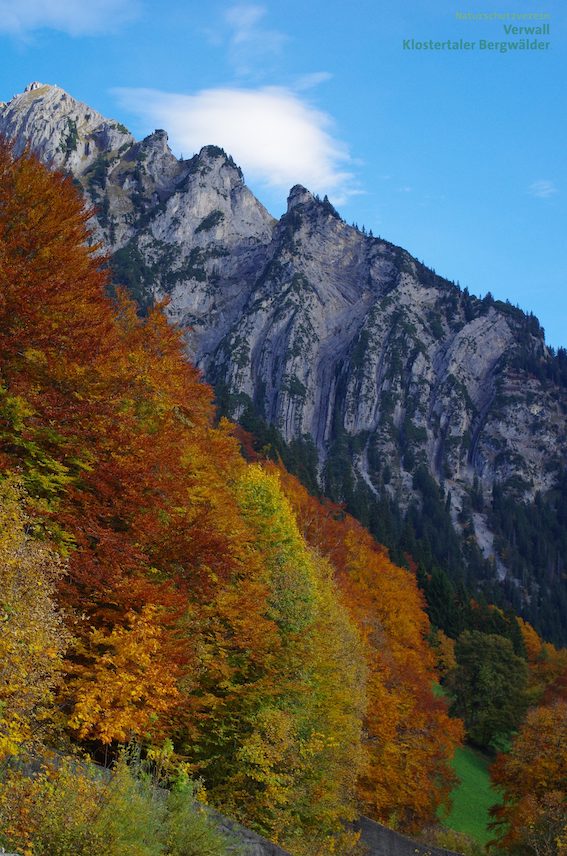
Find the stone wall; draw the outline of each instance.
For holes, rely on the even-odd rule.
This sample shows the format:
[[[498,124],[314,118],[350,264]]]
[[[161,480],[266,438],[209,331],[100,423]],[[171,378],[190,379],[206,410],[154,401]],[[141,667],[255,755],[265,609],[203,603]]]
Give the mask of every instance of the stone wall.
[[[352,825],[354,830],[360,832],[360,852],[365,856],[462,856],[452,851],[427,845],[399,833],[365,817],[362,817]],[[288,852],[254,832],[227,818],[214,810],[208,809],[213,819],[220,829],[236,840],[236,850],[243,848],[243,856],[291,856]]]
[[[211,816],[211,818],[222,832],[226,833],[229,837],[235,840],[235,853],[244,856],[292,856],[288,852],[251,830],[242,826],[234,821],[209,808],[206,810]]]
[[[460,856],[452,851],[425,845],[365,817],[362,817],[352,825],[355,830],[360,832],[360,841],[364,849],[365,856]]]

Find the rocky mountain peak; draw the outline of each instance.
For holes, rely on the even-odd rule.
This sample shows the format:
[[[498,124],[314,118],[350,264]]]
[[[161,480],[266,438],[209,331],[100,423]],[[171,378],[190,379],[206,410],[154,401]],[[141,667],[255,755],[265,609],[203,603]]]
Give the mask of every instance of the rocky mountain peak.
[[[210,181],[214,181],[216,177],[222,176],[221,181],[228,181],[232,187],[244,186],[244,177],[241,169],[234,161],[232,157],[225,152],[222,148],[214,145],[206,145],[189,161],[200,171],[202,175],[207,175]]]
[[[16,153],[20,153],[28,143],[42,160],[56,168],[81,175],[88,169],[101,153],[117,150],[135,141],[123,124],[108,119],[71,96],[59,87],[35,81],[27,86],[24,92],[16,95],[4,105],[0,113],[0,133],[13,140]]]
[[[173,154],[168,144],[168,136],[165,130],[157,129],[142,140],[134,144],[123,154],[121,162],[129,172],[133,169],[137,176],[138,183],[151,193],[155,190],[168,193],[176,180],[183,173],[183,166]],[[115,170],[116,174],[121,173],[120,164]]]
[[[303,186],[298,184],[292,187],[288,196],[287,205],[287,215],[293,212],[293,214],[307,214],[311,220],[320,220],[322,224],[331,217],[338,221],[334,225],[333,230],[336,230],[338,224],[348,228],[326,195],[322,199],[317,195],[314,194]]]
[[[167,131],[159,128],[138,143],[123,124],[108,119],[59,88],[34,81],[0,110],[0,133],[12,141],[17,155],[28,144],[44,163],[69,173],[79,180],[88,199],[96,208],[95,237],[115,249],[123,248],[142,229],[151,229],[150,243],[195,240],[199,245],[222,239],[232,245],[246,236],[248,240],[265,242],[269,239],[275,221],[247,188],[241,170],[224,150],[212,144],[204,147],[190,159],[177,159],[169,147]]]
[[[164,153],[170,151],[168,143],[168,135],[166,131],[162,129],[156,129],[153,133],[144,138],[144,141],[148,148],[152,148],[160,151]]]
[[[288,214],[293,209],[301,205],[312,203],[315,201],[314,195],[302,185],[298,184],[292,187],[288,196],[287,205]]]
[[[200,159],[228,161],[229,157],[223,148],[210,144],[202,147],[198,155]]]

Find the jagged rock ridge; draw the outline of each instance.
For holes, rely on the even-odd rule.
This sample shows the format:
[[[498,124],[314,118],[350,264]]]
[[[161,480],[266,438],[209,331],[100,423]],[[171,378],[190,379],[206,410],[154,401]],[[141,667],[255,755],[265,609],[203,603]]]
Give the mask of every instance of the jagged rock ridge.
[[[564,583],[564,562],[546,559],[530,580],[514,579],[502,544],[496,543],[491,498],[496,484],[518,503],[531,502],[555,487],[566,464],[566,389],[556,381],[557,368],[536,319],[490,297],[480,301],[433,273],[400,248],[347,226],[327,200],[321,201],[300,185],[290,191],[287,213],[277,222],[246,187],[241,171],[222,149],[208,145],[190,160],[177,160],[168,148],[166,132],[159,130],[137,143],[121,124],[108,120],[56,87],[34,83],[0,110],[0,132],[14,140],[17,153],[28,143],[47,164],[71,172],[97,209],[96,234],[113,253],[114,279],[127,285],[143,309],[153,301],[168,295],[170,319],[185,327],[188,351],[220,393],[235,418],[251,410],[279,429],[287,442],[310,437],[317,451],[320,477],[336,498],[374,497],[392,501],[404,512],[424,504],[423,471],[441,488],[446,512],[463,540],[475,541],[492,577],[507,587],[507,599],[532,606],[532,620]]]

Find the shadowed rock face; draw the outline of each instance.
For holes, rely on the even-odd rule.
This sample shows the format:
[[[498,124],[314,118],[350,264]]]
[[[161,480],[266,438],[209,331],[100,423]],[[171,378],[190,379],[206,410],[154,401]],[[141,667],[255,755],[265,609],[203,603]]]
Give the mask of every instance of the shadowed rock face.
[[[394,499],[402,509],[422,500],[414,485],[416,470],[422,465],[451,498],[450,513],[457,531],[473,487],[480,502],[469,520],[485,558],[494,557],[493,537],[487,512],[493,484],[508,485],[518,500],[530,500],[553,486],[566,459],[566,389],[536,376],[553,362],[537,321],[507,304],[474,298],[435,274],[398,247],[348,226],[331,206],[298,185],[290,191],[287,213],[277,222],[246,187],[241,171],[221,149],[208,145],[190,160],[177,160],[170,151],[165,131],[157,131],[139,143],[120,125],[105,118],[56,87],[33,84],[0,109],[0,132],[13,139],[17,153],[28,143],[45,162],[72,173],[97,209],[95,233],[113,253],[114,280],[126,284],[142,308],[167,295],[169,317],[185,329],[188,353],[229,401],[235,418],[250,404],[289,441],[309,435],[317,447],[321,474],[330,449],[347,437],[354,477],[369,492]],[[504,578],[507,565],[495,556],[494,573]]]

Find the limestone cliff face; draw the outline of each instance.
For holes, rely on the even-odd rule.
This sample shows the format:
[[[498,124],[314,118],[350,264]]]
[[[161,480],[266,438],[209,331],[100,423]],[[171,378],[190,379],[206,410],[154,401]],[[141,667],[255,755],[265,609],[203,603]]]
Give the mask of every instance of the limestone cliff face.
[[[113,253],[114,279],[127,285],[142,307],[168,295],[170,320],[184,326],[189,354],[230,403],[235,418],[252,405],[256,413],[279,428],[286,440],[312,437],[318,453],[321,479],[336,444],[346,443],[355,481],[376,497],[390,497],[403,509],[422,500],[416,488],[415,472],[422,466],[450,498],[450,513],[457,532],[468,523],[485,558],[493,558],[494,573],[501,578],[507,574],[505,558],[496,555],[488,508],[494,483],[508,487],[517,500],[528,501],[553,487],[567,458],[566,388],[545,379],[553,360],[536,319],[498,301],[474,298],[424,267],[402,249],[349,227],[331,206],[297,185],[290,192],[287,213],[277,222],[246,187],[241,171],[222,150],[210,145],[189,160],[177,160],[169,150],[166,132],[158,130],[139,143],[120,124],[108,120],[55,87],[33,84],[0,109],[0,132],[14,140],[17,153],[28,143],[46,163],[73,174],[97,210],[96,233]],[[470,513],[471,492],[476,495],[475,513]]]

